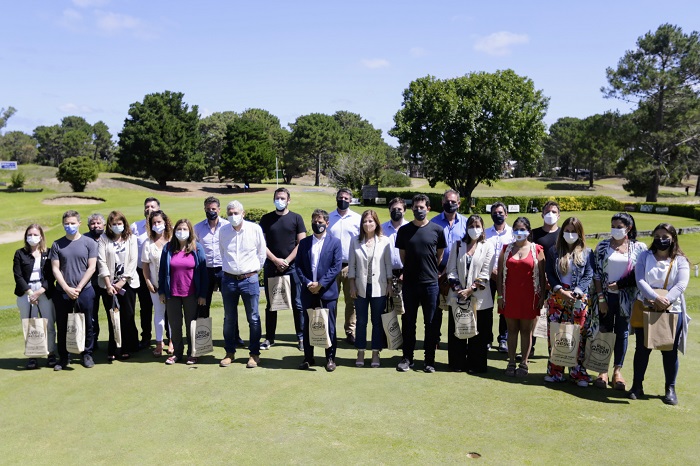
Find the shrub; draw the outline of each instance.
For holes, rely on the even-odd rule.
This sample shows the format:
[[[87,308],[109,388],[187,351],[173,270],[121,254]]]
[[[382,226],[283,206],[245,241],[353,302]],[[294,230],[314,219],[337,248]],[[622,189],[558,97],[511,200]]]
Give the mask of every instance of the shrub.
[[[10,188],[17,190],[23,188],[26,181],[26,174],[21,170],[19,170],[14,172],[11,176],[11,183]]]
[[[256,208],[251,208],[253,209],[246,210],[245,213],[245,219],[256,223],[259,223],[263,215],[267,213],[264,209]]]
[[[411,183],[410,177],[398,171],[394,170],[383,170],[380,179],[380,186],[385,187],[409,187]]]
[[[98,172],[99,168],[97,163],[92,159],[85,156],[79,157],[71,157],[63,161],[59,166],[56,177],[61,182],[68,182],[71,186],[74,192],[83,192],[88,183],[96,180],[98,176]]]

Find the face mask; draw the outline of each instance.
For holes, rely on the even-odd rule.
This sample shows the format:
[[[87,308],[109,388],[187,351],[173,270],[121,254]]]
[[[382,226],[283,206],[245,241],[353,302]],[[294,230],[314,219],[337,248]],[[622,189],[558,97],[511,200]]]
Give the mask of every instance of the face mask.
[[[348,201],[342,199],[338,199],[337,202],[338,211],[339,210],[344,211],[348,209],[350,204],[349,203]]]
[[[26,241],[29,245],[34,246],[39,244],[41,240],[41,237],[37,235],[29,235],[26,237]]]
[[[325,231],[326,227],[326,225],[325,224],[321,224],[313,223],[312,225],[312,229],[315,234],[321,234]]]
[[[75,235],[78,231],[78,225],[64,225],[64,229],[68,235]]]
[[[426,218],[427,214],[427,210],[421,209],[417,209],[419,210],[413,210],[415,220],[422,221]]]
[[[110,227],[112,232],[117,235],[121,235],[124,230],[124,226],[122,225],[113,225]]]
[[[469,227],[468,232],[469,237],[473,240],[475,240],[480,237],[483,232],[483,229],[479,228],[470,228]]]
[[[454,213],[458,210],[458,206],[457,204],[453,204],[449,202],[445,202],[443,205],[443,211],[447,213]]]
[[[96,229],[91,230],[96,237],[102,236],[101,235],[104,233],[104,229],[98,228],[94,228]]]
[[[227,218],[234,227],[238,226],[242,223],[243,219],[243,216],[241,215],[232,215]]]
[[[563,236],[564,240],[569,244],[573,244],[577,241],[579,237],[577,233],[565,232],[564,231]]]
[[[505,222],[505,215],[501,214],[491,214],[491,217],[494,223],[494,225],[500,226],[501,225]]]
[[[210,220],[214,220],[218,217],[218,213],[215,211],[207,211],[206,214],[207,219]]]
[[[655,238],[652,243],[652,246],[657,250],[661,251],[665,251],[670,248],[671,244],[671,239],[669,238]]]
[[[627,233],[626,228],[611,228],[611,235],[614,239],[619,240],[621,240],[626,237]]]
[[[152,231],[153,231],[158,234],[160,234],[164,232],[165,228],[165,224],[158,224],[152,226]]]
[[[176,238],[181,241],[185,241],[189,239],[189,231],[179,230],[178,229],[175,233]]]
[[[544,215],[544,222],[548,225],[552,225],[556,224],[558,219],[558,215],[552,212],[550,212]]]
[[[402,211],[398,209],[393,209],[395,210],[392,210],[390,215],[392,220],[397,222],[400,221],[403,217],[403,213]]]
[[[280,199],[276,199],[275,198],[274,203],[276,210],[280,211],[284,211],[286,209],[287,203],[285,200]]]
[[[518,230],[513,232],[516,241],[522,241],[526,240],[529,236],[529,232],[526,230]]]

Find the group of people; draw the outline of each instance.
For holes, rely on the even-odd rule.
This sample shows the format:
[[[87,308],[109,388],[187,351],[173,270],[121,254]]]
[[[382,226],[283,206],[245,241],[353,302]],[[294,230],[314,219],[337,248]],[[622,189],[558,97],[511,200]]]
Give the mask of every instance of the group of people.
[[[544,308],[549,323],[576,323],[581,333],[576,364],[568,370],[570,379],[578,385],[628,389],[622,371],[630,330],[637,335],[630,399],[640,398],[650,351],[644,345],[642,328],[629,326],[635,300],[661,311],[669,309],[680,314],[674,347],[662,352],[666,379],[665,403],[676,404],[675,383],[678,367],[678,350],[685,351],[688,320],[683,293],[689,279],[689,264],[679,246],[675,227],[664,222],[654,229],[651,248],[638,241],[633,217],[624,211],[611,217],[611,238],[600,241],[594,251],[586,247],[582,222],[573,216],[559,224],[560,210],[556,201],[548,201],[542,210],[543,226],[533,229],[527,217],[519,217],[509,226],[507,206],[498,202],[489,207],[493,225],[488,227],[480,215],[460,215],[460,194],[451,189],[444,193],[441,213],[429,220],[430,198],[420,193],[409,202],[413,220],[406,219],[407,202],[399,197],[389,201],[390,220],[381,225],[376,210],[369,209],[360,214],[351,209],[352,191],[341,188],[336,194],[336,210],[315,209],[311,216],[312,233],[308,235],[302,216],[290,210],[291,194],[285,187],[274,191],[274,210],[263,216],[259,224],[245,220],[245,210],[239,200],[228,203],[223,218],[217,197],[204,200],[205,219],[193,225],[187,218],[172,222],[155,197],[144,201],[144,218],[130,225],[122,212],[89,216],[87,233],[81,234],[81,214],[69,209],[61,220],[66,233],[48,248],[42,227],[34,223],[26,229],[24,245],[14,257],[15,294],[22,318],[34,317],[32,309],[48,320],[48,366],[60,371],[70,363],[65,340],[69,312],[85,314],[85,348],[81,356],[84,367],[94,366],[93,353],[98,346],[100,300],[106,310],[119,309],[119,345],[112,321],[108,318],[107,360],[128,359],[135,352],[150,347],[154,329],[156,358],[167,354],[166,364],[199,362],[192,354],[190,324],[199,317],[209,317],[213,293],[220,289],[224,308],[223,334],[226,348],[220,366],[232,365],[237,348],[244,345],[238,326],[238,303],[242,299],[249,328],[248,369],[259,366],[261,352],[274,346],[278,313],[270,308],[270,278],[287,277],[298,349],[304,354],[300,370],[316,365],[313,346],[310,342],[308,309],[326,308],[329,345],[325,350],[325,370],[335,371],[337,305],[341,290],[344,295],[344,329],[347,342],[357,347],[356,367],[364,367],[368,343],[371,350],[370,367],[381,366],[380,351],[387,346],[381,320],[391,301],[401,301],[402,358],[395,369],[404,373],[414,366],[418,309],[422,309],[424,328],[424,372],[435,373],[435,353],[440,344],[443,309],[448,314],[448,360],[451,370],[478,373],[487,371],[487,355],[493,341],[493,308],[499,313],[497,349],[508,354],[507,376],[526,377],[535,346],[534,325]],[[600,332],[616,333],[612,376],[603,371],[593,381],[583,364],[585,341]],[[475,329],[467,339],[455,331],[462,312],[474,313]],[[264,338],[258,309],[261,269],[267,301]],[[546,383],[566,381],[563,367],[547,363]],[[140,338],[136,324],[136,298],[140,303]],[[30,358],[26,368],[37,368],[37,359]]]

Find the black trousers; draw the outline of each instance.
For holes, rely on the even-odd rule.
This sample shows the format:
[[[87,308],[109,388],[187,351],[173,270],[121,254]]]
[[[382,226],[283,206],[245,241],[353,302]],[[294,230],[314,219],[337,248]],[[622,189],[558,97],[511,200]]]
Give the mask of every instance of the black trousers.
[[[478,310],[476,314],[477,320],[477,335],[468,339],[460,339],[454,336],[455,328],[455,322],[450,308],[449,312],[448,331],[448,364],[452,370],[467,371],[471,373],[483,373],[487,371],[487,356],[488,352],[487,345],[490,341],[491,335],[490,333],[493,326],[493,308]]]
[[[59,356],[62,361],[67,360],[69,355],[66,348],[66,338],[68,315],[75,309],[76,312],[85,314],[85,348],[82,354],[92,355],[93,349],[93,319],[92,314],[95,294],[92,286],[83,289],[76,300],[72,300],[63,291],[60,287],[57,287],[53,297],[53,302],[56,315],[57,337],[57,347]]]
[[[136,290],[138,297],[140,309],[141,340],[145,342],[150,342],[152,335],[153,307],[150,294],[143,274],[143,270],[141,267],[137,267],[137,271],[140,283],[140,286]],[[168,329],[168,325],[166,321],[166,330]]]

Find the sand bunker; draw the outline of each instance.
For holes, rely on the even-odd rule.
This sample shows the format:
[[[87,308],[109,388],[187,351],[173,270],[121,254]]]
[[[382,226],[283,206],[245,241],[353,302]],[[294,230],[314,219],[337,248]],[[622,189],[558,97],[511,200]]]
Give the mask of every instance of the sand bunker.
[[[76,205],[99,204],[105,202],[105,200],[100,198],[92,198],[76,196],[61,196],[56,198],[45,199],[41,202],[44,204],[51,205]]]

